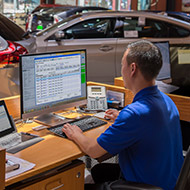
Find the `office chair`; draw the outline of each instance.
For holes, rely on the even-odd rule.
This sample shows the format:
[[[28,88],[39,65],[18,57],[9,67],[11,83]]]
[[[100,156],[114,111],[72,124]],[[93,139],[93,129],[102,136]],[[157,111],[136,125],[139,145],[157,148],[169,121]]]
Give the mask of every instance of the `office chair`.
[[[183,165],[182,166],[177,182],[175,188],[175,190],[189,190],[190,188],[190,145],[189,147],[186,154]]]
[[[151,185],[140,183],[133,182],[129,182],[122,180],[117,180],[113,182],[112,182],[106,187],[99,184],[90,184],[85,185],[85,190],[124,190],[163,190],[162,188]],[[184,162],[181,169],[179,176],[176,183],[175,190],[189,190],[190,188],[190,145],[189,147],[185,157]]]

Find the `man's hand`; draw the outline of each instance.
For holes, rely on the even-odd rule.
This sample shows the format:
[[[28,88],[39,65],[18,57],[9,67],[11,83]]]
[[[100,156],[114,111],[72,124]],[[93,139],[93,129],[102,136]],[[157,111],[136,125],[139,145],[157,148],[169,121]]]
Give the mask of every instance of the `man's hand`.
[[[108,152],[106,151],[98,144],[96,139],[95,138],[91,138],[84,135],[82,131],[79,127],[75,125],[71,125],[67,123],[63,126],[62,130],[70,140],[73,140],[81,149],[84,152],[93,158],[98,158]]]
[[[62,130],[70,140],[74,140],[75,138],[78,134],[82,134],[82,130],[76,125],[71,125],[68,123],[67,123],[63,126]]]
[[[115,121],[115,120],[118,116],[119,115],[119,111],[114,109],[108,109],[105,113],[105,118],[107,118],[113,121]]]

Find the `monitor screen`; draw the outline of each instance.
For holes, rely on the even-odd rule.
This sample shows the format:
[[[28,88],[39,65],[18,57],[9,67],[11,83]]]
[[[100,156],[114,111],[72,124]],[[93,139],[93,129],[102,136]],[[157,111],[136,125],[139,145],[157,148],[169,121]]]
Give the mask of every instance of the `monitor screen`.
[[[61,110],[67,108],[87,104],[86,75],[86,50],[74,50],[72,51],[53,52],[45,53],[33,54],[21,55],[20,60],[21,100],[21,115],[23,119]]]
[[[0,129],[0,137],[7,135],[13,132],[14,130],[15,132],[15,129],[13,125],[12,126],[11,118],[9,114],[6,106],[4,100],[1,100],[0,103],[0,124],[1,122]]]
[[[170,57],[170,49],[169,42],[167,41],[163,41],[165,42],[154,42],[154,43],[160,50],[162,55],[163,63],[162,67],[157,77],[157,80],[162,80],[171,78],[171,72]]]

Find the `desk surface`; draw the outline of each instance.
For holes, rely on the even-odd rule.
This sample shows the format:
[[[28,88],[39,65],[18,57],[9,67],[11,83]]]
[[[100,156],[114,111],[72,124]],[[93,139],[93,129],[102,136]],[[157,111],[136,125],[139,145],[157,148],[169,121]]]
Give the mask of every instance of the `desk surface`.
[[[67,163],[80,157],[85,155],[79,148],[76,144],[69,140],[64,138],[60,137],[54,135],[46,129],[37,132],[32,130],[32,127],[40,125],[35,122],[31,124],[25,124],[17,127],[18,131],[19,132],[24,131],[22,132],[27,132],[31,133],[36,134],[46,139],[42,141],[15,154],[14,153],[15,156],[26,160],[35,164],[37,165],[31,170],[14,177],[7,179],[5,183],[5,186],[7,186],[17,182],[33,176],[49,170],[61,165]],[[108,124],[99,127],[85,132],[86,135],[90,137],[96,138],[110,125],[109,121]]]

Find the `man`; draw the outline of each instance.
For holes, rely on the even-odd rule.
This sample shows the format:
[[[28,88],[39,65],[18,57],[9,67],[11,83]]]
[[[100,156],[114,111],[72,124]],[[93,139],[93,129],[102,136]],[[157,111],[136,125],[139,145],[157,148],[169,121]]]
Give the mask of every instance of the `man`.
[[[114,124],[110,127],[95,140],[85,136],[77,126],[72,126],[69,124],[65,124],[62,131],[65,132],[69,139],[73,140],[82,150],[84,152],[93,158],[99,157],[108,152],[113,155],[119,154],[119,163],[121,170],[122,176],[125,180],[150,184],[161,187],[166,190],[173,190],[183,162],[182,147],[182,140],[180,127],[179,114],[175,105],[171,99],[166,95],[158,90],[157,86],[155,86],[155,80],[159,72],[162,65],[162,58],[159,49],[149,41],[143,40],[129,44],[122,58],[122,75],[125,87],[131,90],[134,94],[134,99],[132,104],[126,106],[120,113],[115,110],[109,110],[106,112],[106,116],[113,120]]]

